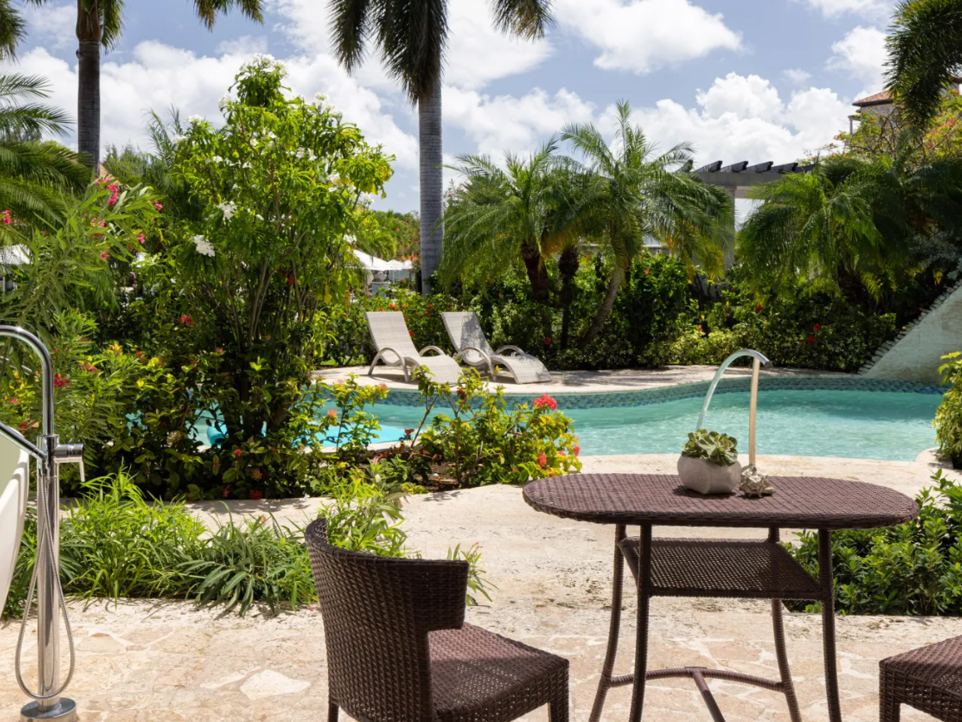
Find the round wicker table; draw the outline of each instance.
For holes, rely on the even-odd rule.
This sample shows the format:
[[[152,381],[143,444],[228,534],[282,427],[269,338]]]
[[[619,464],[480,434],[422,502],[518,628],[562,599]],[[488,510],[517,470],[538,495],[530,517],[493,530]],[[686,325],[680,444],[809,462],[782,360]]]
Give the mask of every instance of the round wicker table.
[[[825,678],[830,721],[841,722],[836,662],[831,534],[832,530],[880,528],[910,521],[918,515],[917,503],[897,491],[872,484],[814,477],[772,477],[777,493],[763,498],[749,498],[742,494],[704,496],[686,489],[674,475],[588,474],[557,477],[530,482],[524,489],[524,499],[533,509],[561,517],[615,526],[612,612],[606,656],[589,722],[599,721],[608,688],[633,685],[629,722],[639,722],[642,715],[646,679],[680,677],[693,678],[715,722],[725,722],[705,680],[716,678],[746,683],[785,694],[792,722],[801,722],[785,646],[782,615],[782,599],[818,600],[822,607]],[[647,671],[648,619],[651,596],[691,596],[771,599],[779,681],[730,671],[691,667]],[[634,674],[613,676],[620,625],[624,565],[626,560],[637,584],[638,610]],[[655,525],[768,528],[768,540],[652,539],[652,529]],[[779,543],[779,528],[818,530],[819,579],[812,578]],[[626,536],[627,525],[639,525],[639,537]]]

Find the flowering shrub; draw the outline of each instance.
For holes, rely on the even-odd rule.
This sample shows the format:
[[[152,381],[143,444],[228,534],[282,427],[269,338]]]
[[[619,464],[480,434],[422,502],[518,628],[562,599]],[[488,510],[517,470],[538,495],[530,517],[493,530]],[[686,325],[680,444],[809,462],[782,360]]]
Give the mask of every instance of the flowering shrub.
[[[934,424],[941,455],[952,463],[954,468],[962,468],[962,357],[962,353],[955,352],[941,357],[946,363],[939,368],[943,384],[949,386],[936,413]]]
[[[474,369],[463,372],[456,387],[434,383],[425,371],[417,371],[419,390],[430,406],[438,406],[440,411],[419,438],[421,447],[431,462],[433,470],[431,481],[465,487],[502,483],[523,483],[529,480],[580,471],[579,448],[570,420],[557,410],[557,402],[546,394],[532,403],[509,408],[501,386],[486,394],[480,377]]]

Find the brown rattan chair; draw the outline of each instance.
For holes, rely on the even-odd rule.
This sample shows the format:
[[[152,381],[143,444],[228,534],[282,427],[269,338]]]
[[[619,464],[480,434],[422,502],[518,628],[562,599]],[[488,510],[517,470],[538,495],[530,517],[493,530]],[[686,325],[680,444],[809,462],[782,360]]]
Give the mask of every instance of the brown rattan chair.
[[[962,636],[888,658],[880,661],[880,722],[900,722],[900,705],[905,704],[945,722],[962,722]]]
[[[550,722],[568,722],[568,661],[464,623],[465,603],[469,566],[467,562],[388,558],[343,550],[329,544],[324,519],[313,522],[305,532],[325,629],[329,686],[329,722],[337,722],[339,708],[362,722],[508,722],[543,705],[549,705]]]

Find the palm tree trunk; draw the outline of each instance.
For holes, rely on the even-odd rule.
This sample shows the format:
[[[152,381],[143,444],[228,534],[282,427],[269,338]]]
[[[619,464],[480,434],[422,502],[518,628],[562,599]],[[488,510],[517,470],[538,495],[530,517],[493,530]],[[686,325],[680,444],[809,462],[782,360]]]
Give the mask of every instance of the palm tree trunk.
[[[562,281],[560,297],[562,308],[561,350],[568,348],[570,326],[571,306],[573,299],[573,282],[579,267],[578,253],[576,249],[565,247],[562,252],[559,259],[559,271]]]
[[[418,101],[420,168],[420,258],[422,273],[422,293],[428,296],[431,292],[431,276],[439,267],[442,253],[443,231],[442,213],[443,209],[442,104],[442,91],[440,80],[430,96]]]
[[[78,56],[78,149],[85,156],[84,160],[91,168],[96,175],[99,171],[101,115],[100,110],[100,57],[102,37],[98,3],[93,2],[88,11],[84,9],[82,0],[78,0],[78,15],[76,31],[79,43]]]
[[[614,268],[604,300],[590,328],[580,341],[579,346],[585,348],[594,341],[601,331],[610,314],[625,276],[625,269],[616,263]]]
[[[532,243],[524,243],[521,247],[521,254],[532,291],[533,300],[542,305],[547,305],[550,299],[550,289],[548,276],[538,247]]]

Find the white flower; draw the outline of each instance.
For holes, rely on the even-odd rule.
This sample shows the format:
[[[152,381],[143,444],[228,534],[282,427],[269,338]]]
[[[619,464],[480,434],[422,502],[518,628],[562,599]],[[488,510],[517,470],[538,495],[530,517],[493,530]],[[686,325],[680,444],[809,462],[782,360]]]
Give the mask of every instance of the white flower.
[[[179,134],[175,134],[172,138],[173,141],[178,144],[183,142],[187,140],[187,136]]]
[[[221,210],[223,214],[224,220],[230,220],[236,212],[236,203],[229,201],[218,205],[217,208]]]
[[[229,93],[222,96],[218,102],[218,106],[221,111],[225,110],[230,104],[232,100]]]
[[[276,138],[276,135],[271,131],[270,130],[267,134],[267,137],[272,140]]]
[[[200,254],[205,256],[212,257],[216,254],[211,243],[202,235],[195,235],[191,239],[195,246],[196,251]]]
[[[191,115],[187,120],[188,123],[192,125],[194,124],[203,122],[204,118],[199,115]]]
[[[218,155],[216,155],[211,158],[211,161],[215,163],[219,163],[223,162],[223,158]]]

